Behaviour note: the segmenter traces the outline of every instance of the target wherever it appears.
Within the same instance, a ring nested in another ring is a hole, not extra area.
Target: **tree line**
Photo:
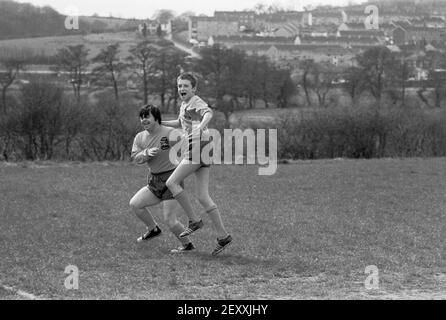
[[[421,63],[426,73],[427,80],[414,81],[416,85],[416,92],[421,106],[440,108],[446,96],[446,78],[444,73],[438,72],[446,68],[446,53],[435,50],[425,52],[423,57],[414,62],[414,57],[408,52],[391,52],[389,48],[384,47],[373,47],[356,55],[356,65],[345,68],[340,68],[328,63],[317,63],[312,60],[300,61],[300,73],[297,81],[306,100],[306,106],[328,107],[336,104],[328,98],[335,96],[340,96],[338,89],[350,97],[353,105],[357,105],[364,94],[371,96],[375,101],[374,105],[376,109],[381,109],[385,100],[387,105],[404,105],[408,103],[408,80],[416,78],[417,67],[416,63]]]
[[[199,58],[191,58],[174,46],[172,42],[162,39],[144,39],[130,48],[129,54],[123,57],[119,43],[102,48],[96,56],[89,59],[89,50],[84,45],[70,46],[60,49],[55,57],[53,69],[61,73],[61,77],[54,79],[35,79],[15,90],[10,90],[21,72],[26,69],[27,54],[0,57],[0,89],[1,93],[0,150],[1,158],[7,160],[16,157],[20,159],[50,159],[111,160],[128,158],[129,145],[139,126],[136,115],[138,108],[145,103],[159,104],[164,113],[177,114],[179,105],[176,84],[177,75],[183,71],[193,71],[199,78],[199,95],[208,100],[212,107],[221,112],[224,116],[215,126],[221,129],[229,127],[230,114],[242,109],[253,109],[259,106],[284,108],[300,106],[292,102],[296,94],[304,98],[305,102],[302,106],[317,109],[335,109],[343,104],[333,99],[342,94],[350,95],[353,107],[358,104],[365,93],[374,99],[373,108],[378,114],[389,105],[404,107],[408,103],[406,82],[414,70],[403,54],[396,55],[384,47],[375,47],[356,55],[357,65],[346,69],[308,60],[300,62],[297,75],[288,68],[279,66],[264,56],[252,55],[218,45],[201,49]],[[444,80],[436,77],[435,69],[446,67],[446,54],[429,50],[424,58],[429,72],[432,86],[424,85],[416,90],[422,104],[439,108],[446,93]],[[321,117],[317,121],[312,118],[312,125],[304,135],[314,142],[316,133],[324,137]],[[376,135],[368,140],[383,148],[388,133],[370,130]],[[366,123],[362,115],[354,121],[347,117],[345,123],[354,123],[360,133]],[[128,81],[133,81],[136,90],[128,90]],[[304,134],[300,131],[291,130],[292,134]],[[294,126],[299,127],[301,122],[294,122]],[[384,152],[374,152],[379,156]],[[326,146],[334,145],[333,141]]]
[[[172,42],[162,39],[144,39],[130,48],[129,54],[123,57],[119,43],[102,48],[96,56],[89,60],[89,49],[83,45],[68,46],[57,51],[52,69],[59,73],[60,77],[51,79],[43,77],[32,79],[26,84],[16,86],[20,73],[27,68],[28,55],[7,55],[0,58],[0,89],[2,94],[0,104],[0,148],[1,158],[7,160],[15,157],[21,159],[50,159],[54,158],[87,160],[122,159],[127,157],[131,141],[139,126],[136,115],[138,109],[142,104],[157,103],[165,113],[177,114],[179,105],[176,84],[176,77],[183,71],[193,71],[199,78],[199,94],[210,102],[212,107],[220,111],[226,116],[222,126],[227,127],[230,114],[241,107],[253,108],[260,98],[266,106],[275,105],[286,107],[295,87],[292,83],[289,70],[278,67],[264,57],[247,55],[243,52],[216,45],[202,50],[200,58],[192,59],[174,46]],[[129,80],[134,83],[136,90],[127,90]]]

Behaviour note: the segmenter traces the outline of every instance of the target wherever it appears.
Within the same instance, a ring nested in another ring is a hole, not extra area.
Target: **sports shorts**
[[[154,195],[162,201],[173,200],[174,198],[170,190],[166,187],[166,182],[174,171],[175,170],[170,170],[170,171],[158,173],[152,173],[148,175],[148,183],[147,187]],[[184,184],[183,181],[179,184],[184,188]]]

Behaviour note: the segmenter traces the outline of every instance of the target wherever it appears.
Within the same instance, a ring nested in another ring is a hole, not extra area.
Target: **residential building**
[[[431,43],[444,42],[446,38],[446,29],[442,28],[417,27],[409,25],[403,25],[399,24],[393,31],[393,38],[394,44],[398,45],[412,43],[422,43],[426,44]]]
[[[208,40],[210,36],[229,36],[238,35],[240,31],[239,22],[234,20],[229,21],[227,20],[219,20],[212,17],[198,16],[190,17],[189,24],[189,40],[194,39],[200,42]]]

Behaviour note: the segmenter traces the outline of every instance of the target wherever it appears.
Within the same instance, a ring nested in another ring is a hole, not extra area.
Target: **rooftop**
[[[295,39],[295,37],[275,37],[267,36],[269,37],[251,36],[213,36],[214,41],[227,42],[252,42],[250,43],[257,42],[255,43],[262,42],[278,42],[293,43]]]

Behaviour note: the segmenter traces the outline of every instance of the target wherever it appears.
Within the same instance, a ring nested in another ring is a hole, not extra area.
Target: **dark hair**
[[[195,88],[197,86],[197,82],[198,82],[196,77],[191,73],[185,72],[187,73],[181,73],[177,79],[177,83],[180,80],[189,80],[191,82],[192,88]]]
[[[153,105],[149,104],[146,105],[145,105],[140,109],[139,116],[140,118],[144,118],[152,114],[155,120],[156,120],[160,125],[162,120],[161,113],[161,112],[159,108]]]

